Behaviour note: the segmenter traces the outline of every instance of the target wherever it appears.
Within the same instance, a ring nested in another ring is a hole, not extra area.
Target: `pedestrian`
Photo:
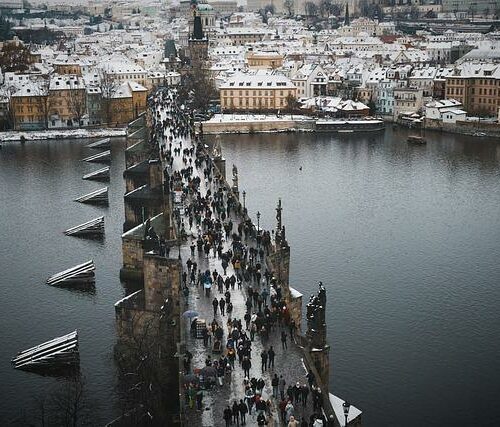
[[[286,382],[283,376],[284,375],[280,375],[279,382],[279,386],[280,396],[283,401],[285,397],[285,390]]]
[[[306,407],[308,398],[309,390],[308,386],[305,384],[304,383],[301,387],[302,400],[304,407],[305,405]]]
[[[273,378],[272,379],[271,383],[273,391],[273,396],[276,400],[278,397],[278,393],[279,379],[276,373],[275,373]]]
[[[285,408],[285,420],[287,424],[293,416],[294,414],[294,407],[291,401],[289,401]]]
[[[298,381],[294,387],[293,386],[294,401],[296,404],[301,401],[302,394],[302,390],[301,386],[299,382]]]
[[[294,337],[295,333],[296,325],[294,320],[291,320],[289,324],[289,328],[290,336],[291,341],[294,342]]]
[[[213,301],[212,302],[214,314],[214,318],[216,317],[217,311],[219,304],[219,302],[216,297],[215,297]]]
[[[203,392],[201,388],[199,388],[196,394],[196,402],[197,410],[202,410],[202,406]]]
[[[225,421],[225,423],[226,427],[230,427],[232,419],[232,411],[230,407],[228,406],[227,406],[223,413],[223,418]]]
[[[222,316],[225,316],[225,308],[226,302],[223,297],[221,297],[219,302],[219,306],[221,313]]]
[[[283,349],[287,349],[287,335],[285,331],[281,331],[281,337],[282,347]]]
[[[238,427],[239,425],[239,406],[236,400],[235,400],[232,407],[233,422],[235,422]]]
[[[263,426],[268,424],[265,415],[262,413],[260,413],[257,418],[257,425],[259,426]]]
[[[268,365],[269,369],[273,369],[274,371],[274,366],[275,352],[272,345],[268,351]]]
[[[288,423],[287,427],[299,427],[299,424],[297,420],[296,421],[294,415],[290,416],[290,419]]]
[[[251,362],[247,356],[245,356],[242,362],[242,368],[244,371],[244,376],[250,378],[250,376],[249,372],[251,368]]]
[[[242,425],[245,425],[246,423],[246,414],[248,411],[247,404],[246,406],[242,399],[240,402],[238,406],[239,412]]]
[[[261,353],[261,368],[262,372],[268,371],[267,370],[267,366],[268,354],[266,350],[264,348],[263,351]]]

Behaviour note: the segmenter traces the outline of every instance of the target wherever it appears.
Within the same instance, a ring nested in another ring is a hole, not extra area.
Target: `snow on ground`
[[[68,129],[37,131],[16,131],[0,132],[0,142],[11,141],[20,141],[24,135],[25,140],[36,140],[59,139],[90,138],[105,137],[126,136],[126,128],[118,128],[108,129],[105,128],[101,129]]]
[[[253,114],[216,114],[204,123],[223,123],[246,122],[276,122],[289,121],[310,120],[314,120],[307,116],[299,115],[275,115]]]

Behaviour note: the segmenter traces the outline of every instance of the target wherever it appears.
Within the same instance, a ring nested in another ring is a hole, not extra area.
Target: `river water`
[[[405,143],[406,132],[387,129],[384,135],[355,135],[272,134],[220,137],[229,173],[233,162],[238,166],[240,189],[247,191],[246,204],[253,218],[260,209],[262,226],[275,227],[275,208],[278,197],[282,197],[287,237],[292,248],[291,283],[307,297],[322,280],[328,294],[328,334],[331,347],[331,391],[363,409],[365,426],[500,425],[500,409],[497,404],[500,388],[499,354],[500,302],[500,145],[495,141],[440,134],[427,135],[428,146],[410,146]],[[0,259],[2,264],[0,326],[0,424],[22,424],[35,416],[35,398],[47,394],[55,380],[11,369],[10,359],[20,350],[78,328],[80,336],[81,366],[99,426],[115,415],[113,390],[115,384],[112,354],[114,339],[114,303],[125,294],[118,277],[121,260],[121,235],[123,220],[123,140],[113,141],[109,209],[74,203],[72,199],[107,184],[81,180],[81,176],[101,166],[78,161],[96,151],[85,148],[86,141],[55,141],[5,145],[0,152]],[[45,286],[46,276],[91,258],[96,262],[96,295],[86,295]],[[63,236],[64,229],[104,214],[106,222],[106,238],[102,242]]]
[[[114,341],[114,303],[125,294],[118,278],[121,265],[121,235],[124,218],[123,207],[124,182],[122,176],[124,166],[123,139],[115,139],[112,146],[111,179],[110,184],[82,180],[82,176],[103,166],[79,161],[85,157],[99,152],[85,147],[90,141],[49,141],[5,144],[0,152],[0,260],[2,268],[0,286],[1,301],[0,320],[0,425],[24,425],[33,420],[39,425],[37,401],[52,394],[57,385],[53,379],[15,370],[10,366],[10,360],[19,351],[77,329],[79,333],[81,368],[96,424],[101,426],[116,413],[113,402],[115,380],[112,353]],[[78,293],[45,285],[47,276],[93,258],[96,265],[96,291],[94,295]],[[101,215],[105,216],[105,240],[99,241],[65,236],[62,232],[66,229]],[[74,198],[107,185],[109,186],[109,207],[99,207],[73,202]]]
[[[406,131],[388,129],[381,135],[273,134],[222,136],[221,143],[229,174],[233,163],[238,166],[240,191],[247,191],[246,206],[254,219],[259,209],[263,228],[275,227],[275,209],[278,198],[282,197],[284,222],[291,247],[291,284],[304,294],[304,312],[306,300],[320,280],[326,285],[328,299],[327,322],[331,356],[330,382],[333,393],[347,399],[364,411],[363,420],[367,426],[397,426],[500,425],[500,372],[498,368],[500,315],[500,142],[453,135],[429,134],[427,146],[413,146],[406,143]]]

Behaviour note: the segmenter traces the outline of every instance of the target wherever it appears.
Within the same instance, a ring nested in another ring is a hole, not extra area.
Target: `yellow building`
[[[15,130],[37,130],[44,129],[46,125],[47,97],[47,91],[44,85],[28,82],[10,97],[10,108],[14,122],[13,125]]]
[[[297,90],[293,83],[285,76],[278,74],[259,71],[255,73],[239,73],[229,79],[220,86],[220,100],[222,110],[274,111],[286,109],[287,105],[287,98],[290,96],[296,97]]]
[[[500,103],[500,64],[495,64],[465,63],[456,68],[452,74],[446,77],[445,92],[446,99],[454,99],[462,103],[467,112],[475,114],[483,114],[492,116],[496,116]]]
[[[85,83],[82,77],[75,75],[54,75],[50,81],[48,97],[48,117],[49,127],[79,127],[85,125],[84,120],[86,113],[86,90]]]
[[[275,69],[283,66],[283,56],[276,52],[255,52],[249,51],[246,57],[249,69]]]
[[[119,86],[112,95],[110,102],[110,120],[109,125],[121,125],[126,124],[134,120],[140,114],[146,110],[147,106],[147,89],[138,83],[129,81]]]

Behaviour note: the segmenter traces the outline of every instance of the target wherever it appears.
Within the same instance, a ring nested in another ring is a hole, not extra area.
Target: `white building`
[[[308,64],[304,65],[294,73],[292,73],[291,78],[292,81],[297,88],[297,98],[308,98],[316,96],[326,95],[327,92],[328,78],[327,74],[321,66],[316,64]]]
[[[425,116],[429,119],[440,120],[444,123],[455,123],[458,121],[462,121],[466,119],[467,113],[466,111],[462,109],[462,105],[459,101],[452,99],[445,99],[447,100],[433,101],[425,105]]]

